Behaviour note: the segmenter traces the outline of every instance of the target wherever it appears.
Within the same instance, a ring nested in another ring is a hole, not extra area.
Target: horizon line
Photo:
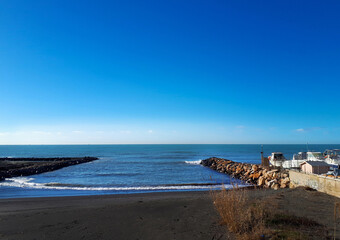
[[[306,143],[101,143],[90,144],[84,143],[76,143],[72,144],[0,144],[0,146],[72,146],[97,145],[306,145]],[[340,143],[308,143],[308,145],[340,145]]]

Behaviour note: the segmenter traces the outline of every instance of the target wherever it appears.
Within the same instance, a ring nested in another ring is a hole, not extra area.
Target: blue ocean
[[[225,174],[221,174],[199,165],[200,160],[212,157],[220,157],[239,162],[252,163],[260,163],[261,145],[251,144],[238,145],[234,144],[220,145],[208,144],[206,145],[36,145],[0,146],[0,157],[75,157],[90,156],[99,157],[96,161],[68,167],[54,171],[25,177],[10,178],[0,182],[0,198],[35,197],[60,196],[67,196],[138,193],[170,191],[195,191],[215,189],[219,189],[222,185],[228,189],[235,181]],[[328,149],[340,148],[340,144],[336,145],[315,145],[263,145],[263,149],[266,156],[275,151],[283,152],[288,159],[295,153],[308,150],[321,151]],[[236,183],[242,185],[241,181]]]

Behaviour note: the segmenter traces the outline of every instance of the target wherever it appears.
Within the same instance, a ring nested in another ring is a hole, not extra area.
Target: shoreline
[[[194,195],[209,194],[211,190],[201,190],[203,191],[177,191],[164,192],[132,193],[114,194],[92,195],[70,196],[50,196],[34,197],[12,198],[4,199],[0,198],[0,216],[1,214],[3,205],[1,205],[5,202],[11,201],[16,202],[23,202],[32,200],[33,201],[39,201],[39,199],[41,199],[49,201],[58,200],[56,199],[65,200],[74,200],[97,199],[110,199],[117,198],[115,199],[127,198],[127,199],[131,198],[140,197],[144,198],[147,197],[151,197],[155,199],[164,197],[166,195],[174,195],[173,197],[177,197],[175,195]]]
[[[203,192],[208,193],[217,191],[221,191],[221,189],[219,188],[213,188],[209,189],[199,189],[167,190],[154,191],[144,192],[138,192],[116,193],[104,193],[92,194],[70,195],[44,195],[25,197],[27,196],[19,197],[7,197],[1,198],[0,196],[0,204],[2,201],[11,200],[29,199],[50,198],[75,198],[80,197],[78,198],[87,197],[116,197],[114,196],[120,197],[124,197],[136,195],[141,196],[146,196],[156,194],[154,195],[161,194],[159,195],[166,194],[170,193],[168,194],[196,193],[198,194]],[[248,185],[250,186],[238,186],[236,187],[249,190],[258,189],[262,189],[262,187],[253,185]],[[215,185],[211,185],[214,186],[224,186],[221,184],[217,184]],[[227,191],[233,188],[226,188]],[[212,184],[207,184],[208,187]],[[92,190],[87,190],[90,191]]]
[[[154,186],[119,187],[101,187],[81,186],[77,184],[74,185],[55,182],[49,183],[31,183],[35,186],[30,185],[29,180],[24,181],[16,180],[10,178],[5,180],[12,181],[16,184],[21,184],[19,185],[11,185],[11,183],[4,182],[2,186],[25,188],[26,186],[31,190],[33,194],[29,194],[17,197],[17,196],[10,194],[0,199],[6,199],[25,198],[30,197],[34,198],[49,197],[66,197],[87,196],[118,195],[125,194],[129,195],[140,194],[165,193],[184,192],[202,192],[216,190],[220,190],[225,187],[227,190],[233,187],[235,184],[243,188],[251,189],[255,188],[255,184],[239,183],[232,183],[237,181],[237,177],[228,184],[224,183],[185,183],[165,184]],[[78,162],[80,158],[9,158],[14,162],[28,162],[28,161],[41,163],[48,162],[57,163],[62,160],[65,161],[70,160],[79,164],[83,162]],[[47,190],[46,194],[37,194],[33,191],[38,191],[40,190]],[[85,157],[86,162],[96,160],[96,158]],[[203,162],[215,158],[208,158],[210,159],[201,160],[199,165],[205,166]],[[58,194],[59,189],[61,191],[71,191],[64,193]],[[233,174],[228,174],[230,178],[234,178]],[[48,169],[49,172],[54,170]],[[91,189],[93,188],[99,188],[97,189]],[[236,164],[242,164],[240,163],[235,163]],[[1,175],[1,168],[0,173]]]

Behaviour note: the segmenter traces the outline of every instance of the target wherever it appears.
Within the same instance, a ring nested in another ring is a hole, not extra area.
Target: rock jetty
[[[26,176],[45,172],[52,171],[63,168],[69,166],[88,162],[93,161],[99,158],[93,157],[64,158],[0,158],[0,181],[6,178],[16,177],[21,176]]]
[[[287,170],[277,168],[263,167],[260,165],[235,162],[233,161],[220,158],[213,157],[201,161],[202,165],[210,168],[219,172],[227,174],[233,177],[254,185],[261,186],[261,187],[277,189],[282,188],[288,188],[290,184],[289,174]]]

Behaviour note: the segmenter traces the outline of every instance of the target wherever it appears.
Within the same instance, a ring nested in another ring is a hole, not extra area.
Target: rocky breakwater
[[[55,170],[74,165],[88,162],[93,161],[99,158],[93,157],[64,158],[0,158],[0,181],[6,178],[16,177],[21,176],[26,176]]]
[[[261,186],[261,187],[277,189],[282,188],[288,188],[290,184],[289,174],[287,170],[277,168],[263,167],[260,165],[235,162],[228,160],[220,158],[213,157],[201,161],[202,165],[210,168],[219,172],[227,174],[233,177],[254,185]]]

